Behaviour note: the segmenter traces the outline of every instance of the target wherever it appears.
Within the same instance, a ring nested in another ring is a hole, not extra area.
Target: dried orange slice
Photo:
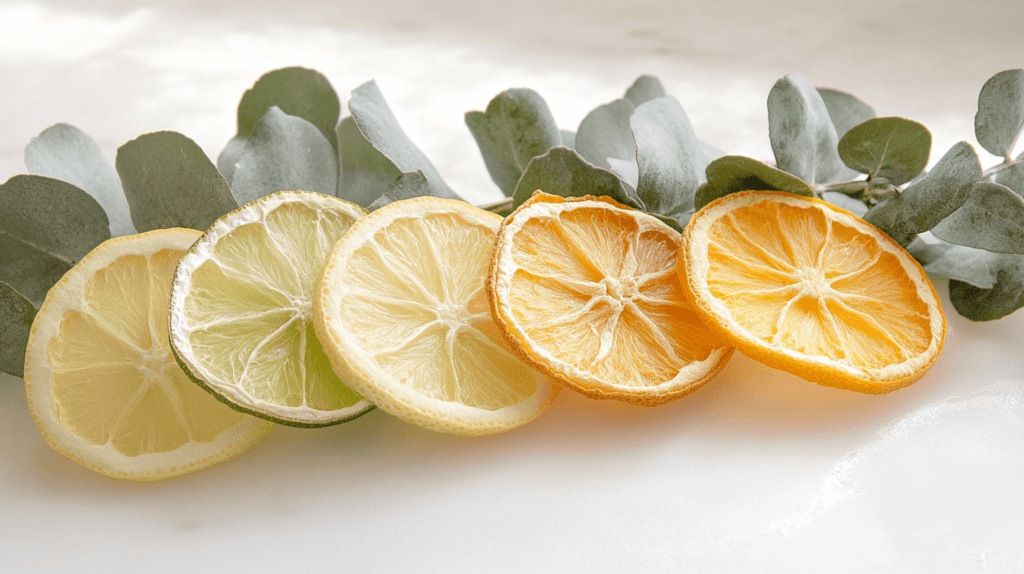
[[[712,378],[733,353],[706,329],[684,296],[676,271],[680,234],[652,216],[602,197],[562,198],[538,192],[503,222],[492,258],[488,281],[488,295],[495,322],[514,351],[534,368],[588,396],[648,406],[665,403],[688,394]]]
[[[936,292],[919,264],[885,233],[852,214],[823,201],[777,192],[752,191],[730,195],[711,203],[693,217],[686,228],[682,255],[685,271],[684,283],[702,319],[745,354],[767,365],[823,385],[870,393],[887,393],[917,381],[935,361],[943,345],[946,323]]]

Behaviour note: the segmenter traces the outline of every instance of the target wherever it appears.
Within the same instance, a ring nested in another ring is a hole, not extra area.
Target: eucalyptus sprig
[[[971,144],[959,141],[926,173],[933,138],[925,125],[903,117],[877,117],[874,108],[847,92],[815,87],[798,73],[781,78],[768,94],[767,107],[774,163],[726,153],[699,139],[683,107],[654,76],[640,76],[620,98],[593,109],[574,130],[559,127],[542,96],[531,89],[509,89],[495,96],[481,111],[469,111],[464,119],[480,150],[484,164],[505,200],[484,207],[505,215],[539,189],[560,196],[603,195],[648,212],[680,230],[695,211],[719,197],[747,189],[771,189],[824,199],[862,216],[901,243],[933,274],[950,278],[949,296],[957,312],[978,322],[1003,317],[1024,305],[1024,153],[1012,157],[1024,126],[1024,69],[996,73],[981,89],[975,121],[977,143],[1001,161],[985,169]],[[115,166],[108,165],[94,141],[75,127],[57,123],[32,140],[24,152],[29,174],[12,177],[0,189],[0,370],[21,376],[30,324],[48,289],[91,249],[108,238],[164,227],[206,228],[217,218],[240,205],[279,190],[303,189],[337,196],[373,209],[400,199],[424,195],[459,199],[424,153],[405,134],[374,81],[355,87],[348,105],[351,116],[341,117],[341,102],[327,78],[315,70],[291,66],[266,73],[243,95],[238,106],[236,134],[213,163],[191,139],[175,131],[144,134],[118,148]]]

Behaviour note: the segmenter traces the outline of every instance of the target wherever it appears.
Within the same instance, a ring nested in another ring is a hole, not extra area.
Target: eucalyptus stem
[[[851,180],[851,181],[831,183],[826,185],[824,191],[836,192],[851,196],[859,195],[867,191],[868,187],[868,182],[865,180]]]
[[[1024,159],[1012,160],[1008,159],[1002,163],[988,169],[983,172],[983,177],[988,178],[1000,172],[1013,167],[1019,164],[1024,163]]]

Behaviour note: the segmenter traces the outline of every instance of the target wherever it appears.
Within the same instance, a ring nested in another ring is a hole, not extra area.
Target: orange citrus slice
[[[502,223],[492,259],[488,280],[488,293],[492,314],[506,340],[519,356],[536,369],[590,397],[651,406],[683,397],[711,379],[725,364],[733,351],[708,331],[684,297],[676,270],[681,235],[654,217],[603,197],[563,198],[537,192]]]
[[[682,255],[685,286],[701,317],[713,328],[749,357],[818,384],[869,393],[886,393],[908,385],[918,380],[935,361],[943,345],[946,323],[936,292],[918,262],[883,232],[850,213],[825,202],[784,193],[753,191],[729,195],[708,205],[693,217],[686,228]]]

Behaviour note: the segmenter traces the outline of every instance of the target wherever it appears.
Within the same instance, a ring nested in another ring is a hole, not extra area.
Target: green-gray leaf
[[[700,146],[704,154],[706,164],[710,164],[714,160],[724,157],[728,154],[723,150],[714,145],[703,140],[699,140]]]
[[[993,254],[996,259],[996,282],[990,289],[980,288],[965,282],[951,279],[949,283],[949,294],[951,302],[959,314],[973,321],[988,321],[998,319],[1010,314],[1024,306],[1024,256],[1013,254]]]
[[[337,193],[338,197],[367,207],[387,192],[388,187],[392,181],[402,173],[396,166],[367,140],[360,131],[353,118],[350,116],[343,119],[338,128],[341,162],[341,171]]]
[[[822,199],[832,204],[851,212],[859,217],[864,217],[869,208],[862,202],[842,193],[826,191],[822,193]]]
[[[872,107],[855,96],[846,92],[827,88],[816,88],[825,105],[839,138],[856,125],[875,117],[875,112]]]
[[[6,283],[0,281],[0,370],[18,377],[24,377],[25,352],[32,324],[37,311],[31,302]]]
[[[371,80],[353,90],[349,108],[355,123],[366,140],[396,167],[399,173],[411,173],[420,170],[435,189],[435,195],[442,193],[458,197],[447,185],[437,170],[421,150],[412,143],[402,129],[375,82]]]
[[[990,289],[995,285],[1003,254],[942,242],[937,244],[929,244],[917,239],[907,249],[921,264],[926,272],[965,282],[981,289]]]
[[[778,167],[811,184],[832,182],[844,172],[844,165],[837,151],[838,137],[824,102],[816,89],[800,74],[792,73],[777,81],[768,96],[769,136]]]
[[[971,146],[965,142],[958,142],[946,153],[926,176],[920,179],[897,196],[881,203],[870,210],[864,218],[887,233],[904,246],[916,235],[930,229],[962,206],[967,200],[975,184],[982,176],[980,160]]]
[[[334,152],[327,140],[317,128],[303,118],[287,115],[275,106],[270,108],[256,127],[243,152],[237,159],[231,189],[239,204],[244,204],[277,191],[288,190],[299,190],[334,195],[337,189],[338,167]]]
[[[646,102],[666,95],[666,91],[658,78],[651,75],[641,75],[627,90],[624,95],[625,99],[630,100],[636,107]]]
[[[1024,254],[1024,199],[1005,186],[997,183],[984,181],[976,183],[967,201],[958,209],[931,229],[933,235],[950,243],[987,250],[992,252]]]
[[[227,144],[218,156],[216,164],[218,169],[229,185],[232,181],[237,161],[239,157],[244,150],[250,138],[238,136],[234,136]]]
[[[751,158],[742,156],[724,156],[713,161],[707,165],[706,170],[708,183],[698,190],[695,200],[695,209],[699,210],[712,201],[729,194],[747,190],[775,190],[784,191],[808,197],[814,197],[813,189],[804,181],[788,173]]]
[[[276,106],[289,115],[301,117],[314,125],[328,140],[334,149],[337,149],[337,135],[335,130],[340,116],[340,102],[336,93],[327,78],[315,70],[299,67],[289,67],[271,71],[263,75],[253,86],[245,92],[238,106],[238,136],[245,138],[250,137],[257,125],[270,107]]]
[[[576,149],[582,157],[595,166],[605,169],[613,170],[610,160],[618,160],[615,167],[624,167],[627,171],[622,175],[625,181],[635,188],[638,183],[638,170],[636,164],[636,141],[630,125],[630,119],[636,107],[629,99],[620,99],[598,107],[590,112],[581,122],[577,132]]]
[[[534,191],[539,190],[562,197],[607,196],[631,207],[640,208],[639,204],[627,192],[621,181],[614,173],[590,164],[577,152],[563,146],[556,146],[543,155],[534,158],[528,165],[515,190],[513,197],[513,207],[517,207],[530,198]]]
[[[986,81],[979,94],[978,109],[975,119],[975,127],[977,140],[986,150],[995,155],[1008,158],[1024,126],[1024,69],[1012,69],[998,73]]]
[[[140,232],[172,227],[185,227],[204,231],[220,216],[238,207],[224,178],[198,145],[186,136],[176,132],[165,131],[146,134],[124,144],[118,150],[115,164],[126,194],[135,226]]]
[[[544,99],[535,91],[528,89],[510,89],[499,94],[490,101],[485,112],[473,111],[465,113],[465,121],[476,141],[492,179],[507,197],[513,195],[518,181],[530,160],[545,153],[553,146],[561,145],[562,137],[554,119]]]
[[[368,210],[373,211],[396,201],[418,197],[429,196],[440,197],[446,199],[461,200],[453,194],[442,195],[444,191],[440,190],[427,179],[421,171],[401,174],[391,182],[386,192],[369,206]]]
[[[112,237],[135,234],[136,230],[132,224],[128,206],[120,181],[112,166],[107,162],[95,141],[76,127],[66,124],[57,124],[48,128],[31,140],[25,151],[25,162],[30,174],[54,178],[70,183],[87,192],[102,206],[108,217]]]
[[[576,132],[570,130],[560,129],[561,141],[561,145],[572,149],[576,149]]]
[[[514,211],[513,204],[513,198],[507,197],[499,201],[478,206],[481,208],[501,216],[506,217]]]
[[[110,237],[109,224],[106,214],[98,202],[87,193],[73,185],[56,179],[32,175],[17,175],[0,186],[0,281],[6,282],[37,306],[41,305],[50,287],[60,279],[64,273],[96,246]]]
[[[694,208],[694,198],[705,167],[705,157],[689,119],[679,102],[673,96],[663,96],[649,101],[637,107],[630,121],[637,145],[637,161],[639,169],[639,181],[636,192],[646,211],[675,218],[683,223]]]
[[[902,117],[882,117],[870,119],[851,128],[839,141],[838,150],[842,159],[847,166],[869,176],[869,180],[878,177],[887,178],[893,186],[898,186],[910,181],[924,170],[929,158],[932,140],[931,132],[922,124]]]
[[[995,180],[996,182],[1006,186],[1018,194],[1024,196],[1024,152],[1016,158],[1016,164],[997,173]]]

